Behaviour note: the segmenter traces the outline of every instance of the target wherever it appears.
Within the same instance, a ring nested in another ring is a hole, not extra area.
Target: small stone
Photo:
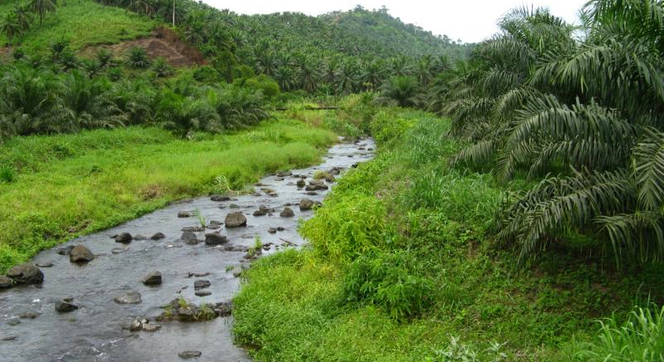
[[[146,332],[151,332],[149,333],[155,332],[161,329],[161,325],[157,324],[143,324],[142,330]]]
[[[200,291],[195,291],[195,295],[199,297],[211,296],[212,292],[204,290],[198,290]]]
[[[133,332],[137,332],[142,330],[143,329],[143,325],[141,321],[137,319],[135,319],[129,326],[129,331]]]
[[[318,193],[314,191],[310,191],[306,193],[309,196],[317,196],[318,194]]]
[[[231,199],[230,197],[221,195],[216,195],[211,197],[211,201],[218,202],[223,202],[230,201]]]
[[[297,181],[297,184],[296,184],[298,188],[302,188],[306,186],[306,182],[302,179],[301,179]]]
[[[156,233],[150,237],[151,240],[156,241],[161,240],[167,237],[163,234],[164,233],[158,232]]]
[[[247,220],[245,216],[240,212],[235,212],[233,213],[229,213],[226,217],[225,222],[226,228],[232,228],[243,227],[247,225]]]
[[[275,234],[277,233],[277,229],[275,228],[269,228],[268,231],[270,234]]]
[[[209,223],[210,226],[215,226],[219,227],[219,226],[223,225],[223,223],[219,221],[214,220],[210,220]]]
[[[281,213],[280,212],[280,217],[287,218],[291,218],[295,216],[294,212],[293,211],[290,207],[285,207]]]
[[[10,326],[16,326],[20,324],[22,322],[17,318],[11,318],[13,319],[9,319],[6,323]]]
[[[111,253],[115,255],[123,253],[129,250],[129,248],[127,247],[123,248],[113,248],[111,251]]]
[[[291,173],[293,172],[287,171],[283,172],[279,172],[277,173],[277,177],[283,177],[281,178],[294,175]]]
[[[184,227],[180,230],[186,233],[187,231],[196,233],[203,232],[206,230],[204,227],[200,226],[190,226],[188,227]]]
[[[139,293],[135,291],[131,291],[126,294],[122,296],[114,298],[114,301],[120,304],[138,304],[142,301],[140,293]]]
[[[24,264],[15,267],[9,270],[6,277],[12,278],[15,283],[20,284],[40,284],[44,281],[44,276],[39,268],[31,264]]]
[[[55,310],[59,313],[67,313],[72,312],[80,308],[79,307],[78,305],[74,304],[72,299],[64,299],[66,300],[58,301],[55,304]]]
[[[190,231],[186,231],[182,234],[181,239],[183,241],[189,245],[194,245],[198,243],[199,241],[195,233]]]
[[[39,315],[38,313],[34,312],[27,312],[19,314],[19,318],[22,319],[36,319]]]
[[[188,359],[197,358],[201,356],[202,354],[202,352],[198,351],[185,351],[179,353],[178,356],[183,359]]]
[[[162,284],[162,275],[158,270],[147,275],[142,279],[142,283],[147,286],[157,286]]]
[[[8,277],[0,275],[0,289],[5,289],[10,288],[12,287],[14,283],[12,279]]]
[[[65,256],[69,255],[71,251],[74,247],[75,246],[71,245],[66,247],[60,248],[56,251],[57,254]]]
[[[229,205],[229,208],[232,209],[239,209],[240,207],[240,206],[236,204],[233,204]]]
[[[132,242],[133,238],[131,234],[129,233],[124,233],[120,234],[115,237],[115,241],[119,243],[127,244]]]
[[[216,246],[224,244],[228,242],[228,240],[226,236],[221,235],[217,233],[207,233],[209,234],[205,234],[205,241],[206,245],[211,246]]]
[[[188,218],[192,216],[192,213],[187,211],[181,211],[177,213],[178,218]]]
[[[311,210],[313,207],[314,203],[312,200],[308,199],[302,199],[300,202],[299,206],[301,211]]]
[[[35,265],[40,268],[49,268],[53,267],[54,264],[51,262],[39,262],[41,263],[36,263]]]
[[[1,340],[4,341],[8,342],[13,341],[15,341],[18,337],[14,335],[10,336],[7,336],[2,338]]]
[[[95,258],[91,251],[87,248],[81,245],[77,245],[71,250],[70,255],[70,261],[74,263],[86,263],[91,261]]]
[[[196,282],[195,280],[194,286],[196,290],[203,289],[207,288],[211,286],[211,282],[207,280],[197,280]]]
[[[281,232],[285,231],[285,228],[283,227],[277,227],[277,231]]]

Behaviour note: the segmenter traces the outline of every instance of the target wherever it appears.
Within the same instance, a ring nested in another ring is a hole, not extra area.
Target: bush
[[[350,192],[340,200],[335,201],[331,200],[328,204],[317,211],[316,217],[304,223],[301,229],[302,235],[309,240],[317,251],[335,261],[350,261],[361,255],[384,246],[385,242],[384,230],[385,226],[386,211],[383,202],[373,196],[367,196]]]
[[[11,183],[15,181],[15,171],[12,167],[5,165],[1,166],[0,167],[0,182],[3,183]]]
[[[280,93],[280,89],[278,84],[275,80],[270,77],[263,74],[258,76],[247,79],[244,83],[245,86],[251,89],[258,91],[262,91],[263,95],[268,99],[271,99],[275,97]]]
[[[344,294],[346,302],[357,303],[369,303],[384,309],[392,317],[397,319],[410,318],[419,316],[429,308],[435,299],[434,283],[425,276],[425,268],[410,251],[400,250],[393,252],[383,252],[369,253],[360,257],[349,266],[344,282]]]

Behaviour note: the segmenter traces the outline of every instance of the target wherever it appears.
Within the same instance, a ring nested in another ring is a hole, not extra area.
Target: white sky
[[[466,42],[478,42],[489,37],[497,31],[496,21],[511,8],[535,5],[549,8],[554,15],[560,16],[571,22],[577,22],[577,16],[578,12],[587,0],[427,0],[410,0],[406,1],[390,0],[346,0],[328,1],[306,0],[281,0],[277,1],[263,0],[243,0],[239,1],[219,0],[202,0],[207,4],[222,9],[228,9],[243,14],[264,14],[287,11],[294,12],[300,12],[310,15],[316,15],[337,10],[348,10],[359,4],[368,9],[377,9],[384,5],[389,9],[390,14],[407,23],[412,23],[436,34],[446,35],[455,40],[460,39]]]

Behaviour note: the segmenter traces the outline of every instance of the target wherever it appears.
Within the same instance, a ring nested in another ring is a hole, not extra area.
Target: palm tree
[[[23,31],[18,18],[15,12],[9,10],[4,16],[0,25],[0,31],[6,35],[8,39],[10,44],[12,43],[14,38],[22,33]]]
[[[397,76],[389,79],[389,81],[383,84],[381,91],[381,95],[377,100],[379,103],[391,105],[397,105],[401,107],[410,107],[415,106],[421,103],[420,87],[417,79],[411,76]]]
[[[32,0],[30,4],[31,10],[39,16],[40,26],[42,25],[43,19],[48,12],[56,12],[56,5],[55,0]]]

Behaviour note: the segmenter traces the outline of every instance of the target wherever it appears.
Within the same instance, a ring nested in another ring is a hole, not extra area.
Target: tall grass
[[[639,308],[631,313],[627,321],[621,323],[614,317],[601,322],[601,326],[593,342],[579,343],[576,347],[577,351],[575,356],[579,361],[596,362],[664,362],[664,306],[660,309]]]
[[[195,135],[193,141],[183,141],[162,130],[139,128],[87,131],[72,135],[17,137],[0,147],[0,162],[18,170],[17,180],[12,183],[0,183],[0,273],[13,265],[24,261],[39,251],[74,237],[112,226],[160,207],[174,200],[218,191],[222,179],[224,186],[239,190],[268,172],[316,163],[322,152],[322,148],[336,141],[336,136],[328,131],[310,128],[297,121],[268,122],[250,131],[264,136],[254,140],[248,139],[243,132],[227,135]],[[287,136],[279,141],[271,141],[273,133],[282,133]]]

